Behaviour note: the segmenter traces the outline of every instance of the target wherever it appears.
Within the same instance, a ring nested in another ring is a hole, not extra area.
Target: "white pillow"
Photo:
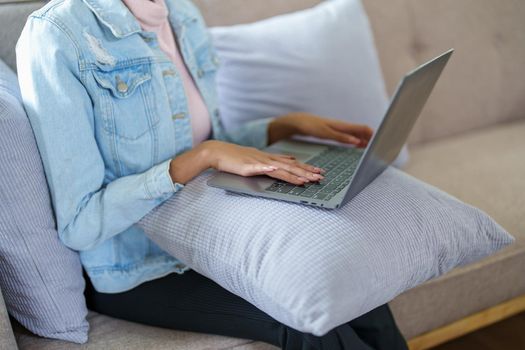
[[[445,193],[394,168],[389,168],[351,201],[339,210],[329,210],[229,193],[205,185],[210,174],[201,175],[163,204],[152,211],[139,223],[149,237],[171,254],[184,262],[194,270],[210,278],[231,292],[242,297],[279,321],[301,331],[320,336],[337,326],[353,319],[391,300],[401,293],[454,268],[480,259],[511,243],[514,239],[482,211],[465,204]]]
[[[221,64],[217,77],[217,83],[222,119],[226,128],[236,128],[248,120],[278,116],[291,112],[302,111],[357,123],[363,123],[377,128],[389,104],[370,26],[364,10],[359,0],[331,0],[307,10],[272,18],[251,24],[211,28],[211,33]],[[401,165],[408,160],[408,152],[404,147],[395,165]]]

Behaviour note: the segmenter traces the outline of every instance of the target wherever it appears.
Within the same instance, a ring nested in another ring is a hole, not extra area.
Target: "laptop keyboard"
[[[362,154],[361,150],[332,146],[327,149],[305,163],[324,169],[326,172],[322,181],[309,183],[301,186],[297,186],[280,180],[276,181],[266,189],[266,191],[291,195],[305,198],[306,199],[313,199],[327,201],[331,199],[348,185],[354,173],[355,169]]]

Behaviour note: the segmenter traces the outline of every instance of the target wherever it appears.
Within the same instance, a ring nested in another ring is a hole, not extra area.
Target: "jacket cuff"
[[[242,132],[236,132],[237,135],[243,135],[238,143],[240,144],[249,146],[261,149],[268,145],[268,129],[269,125],[275,118],[265,118],[251,121],[247,123],[241,128]]]
[[[155,166],[148,170],[145,174],[145,189],[146,195],[148,199],[165,199],[170,196],[184,187],[184,185],[177,183],[173,182],[169,173],[170,164],[172,159],[169,159]]]

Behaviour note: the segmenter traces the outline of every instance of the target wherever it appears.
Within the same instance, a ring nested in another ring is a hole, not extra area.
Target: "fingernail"
[[[297,178],[301,181],[305,182],[309,182],[309,180],[308,179],[303,177],[302,177]]]
[[[265,166],[264,168],[263,166],[263,171],[265,171],[269,172],[277,170],[277,168],[273,166]]]

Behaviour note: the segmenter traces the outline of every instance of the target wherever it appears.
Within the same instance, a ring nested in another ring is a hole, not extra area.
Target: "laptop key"
[[[282,185],[278,183],[274,183],[269,187],[265,189],[268,191],[275,192],[279,190],[282,186]]]
[[[327,196],[327,194],[323,193],[318,193],[314,195],[313,199],[319,199],[324,200]]]
[[[292,195],[299,195],[307,190],[305,189],[307,188],[301,187],[296,187],[289,192],[288,193]]]
[[[315,194],[317,192],[313,191],[304,191],[304,192],[300,194],[300,197],[312,198]]]
[[[295,188],[295,185],[287,184],[279,188],[276,192],[281,193],[288,193],[293,189]]]
[[[348,185],[355,171],[356,165],[362,153],[349,153],[347,148],[329,148],[308,161],[306,163],[325,169],[323,181],[308,183],[302,186],[297,186],[281,181],[277,181],[266,189],[269,191],[308,198],[314,198],[320,200],[329,200],[333,197]]]
[[[327,186],[327,187],[321,189],[319,192],[322,193],[330,194],[331,193],[335,190],[336,190],[336,187],[331,186]]]

